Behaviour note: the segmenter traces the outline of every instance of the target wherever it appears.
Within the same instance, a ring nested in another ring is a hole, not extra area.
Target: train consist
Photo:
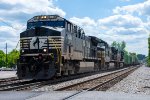
[[[18,63],[17,74],[20,79],[49,79],[55,76],[67,75],[86,72],[93,71],[98,71],[104,69],[108,69],[110,65],[110,64],[114,64],[115,68],[124,67],[122,66],[127,65],[124,61],[124,51],[118,50],[117,48],[109,46],[107,42],[103,41],[103,40],[93,36],[86,36],[83,29],[80,27],[61,17],[57,15],[39,15],[41,16],[36,16],[28,20],[27,25],[27,29],[23,32],[20,35],[20,57],[18,61]],[[135,64],[138,62],[130,62],[130,64]]]

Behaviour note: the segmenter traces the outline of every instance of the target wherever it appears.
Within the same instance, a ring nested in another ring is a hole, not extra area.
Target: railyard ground
[[[18,77],[16,75],[16,71],[0,71],[0,79],[8,78],[13,77]]]
[[[134,72],[120,82],[118,83],[108,90],[108,91],[119,92],[127,93],[138,94],[143,94],[150,95],[150,67],[146,67],[145,65],[142,65],[139,69]]]
[[[82,100],[86,99],[87,100],[92,100],[90,99],[99,100],[150,100],[150,68],[143,65],[127,77],[115,85],[105,92],[101,91],[90,91],[74,97],[70,99],[77,100],[81,99]],[[9,91],[7,92],[0,92],[0,100],[42,100],[59,100],[69,96],[77,92],[78,91],[51,91],[47,92],[41,91],[31,91],[19,92]],[[8,71],[4,72],[0,72],[0,78],[4,78],[6,76],[4,75],[8,76],[5,78],[11,77],[15,75],[15,72],[13,71],[9,73]],[[7,74],[5,74],[6,72]]]

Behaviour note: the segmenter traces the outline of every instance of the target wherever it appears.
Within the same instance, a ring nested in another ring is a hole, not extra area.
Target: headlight
[[[24,52],[23,48],[21,52],[24,53]]]
[[[44,52],[47,52],[47,49],[43,49]]]

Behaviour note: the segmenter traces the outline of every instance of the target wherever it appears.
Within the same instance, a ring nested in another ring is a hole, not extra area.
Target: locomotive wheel
[[[102,66],[101,62],[99,63],[98,64],[98,71],[100,71]]]
[[[75,68],[73,67],[70,73],[71,75],[75,74]]]
[[[80,68],[79,64],[75,64],[74,66],[75,70],[74,68],[74,73],[77,74],[78,73]]]
[[[118,63],[114,62],[114,68],[117,69],[118,67],[117,68],[117,64]]]
[[[109,68],[109,63],[104,64],[106,65],[106,70],[110,69]]]
[[[64,71],[61,71],[61,76],[64,76]]]
[[[72,75],[75,73],[75,68],[73,62],[70,62],[69,67],[72,69],[69,70],[69,74]]]
[[[120,69],[121,65],[120,67],[120,62],[118,62],[118,69]]]
[[[68,70],[68,75],[73,75],[74,74],[74,70]]]
[[[98,65],[98,63],[94,63],[94,71],[98,71],[99,70]]]
[[[119,64],[120,63],[116,62],[116,69],[119,69]]]
[[[122,67],[124,68],[124,63],[122,63]]]

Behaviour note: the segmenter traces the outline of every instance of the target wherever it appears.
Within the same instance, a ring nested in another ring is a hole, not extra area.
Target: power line
[[[16,28],[15,28],[10,24],[4,20],[0,18],[0,21],[8,26],[10,26],[12,29],[17,30]],[[6,44],[6,64],[7,62],[7,42]],[[15,51],[19,43],[19,40],[18,42],[15,49]],[[6,65],[7,67],[7,64]]]
[[[12,26],[12,25],[0,18],[0,21],[8,26],[9,26],[13,29],[18,30]]]

